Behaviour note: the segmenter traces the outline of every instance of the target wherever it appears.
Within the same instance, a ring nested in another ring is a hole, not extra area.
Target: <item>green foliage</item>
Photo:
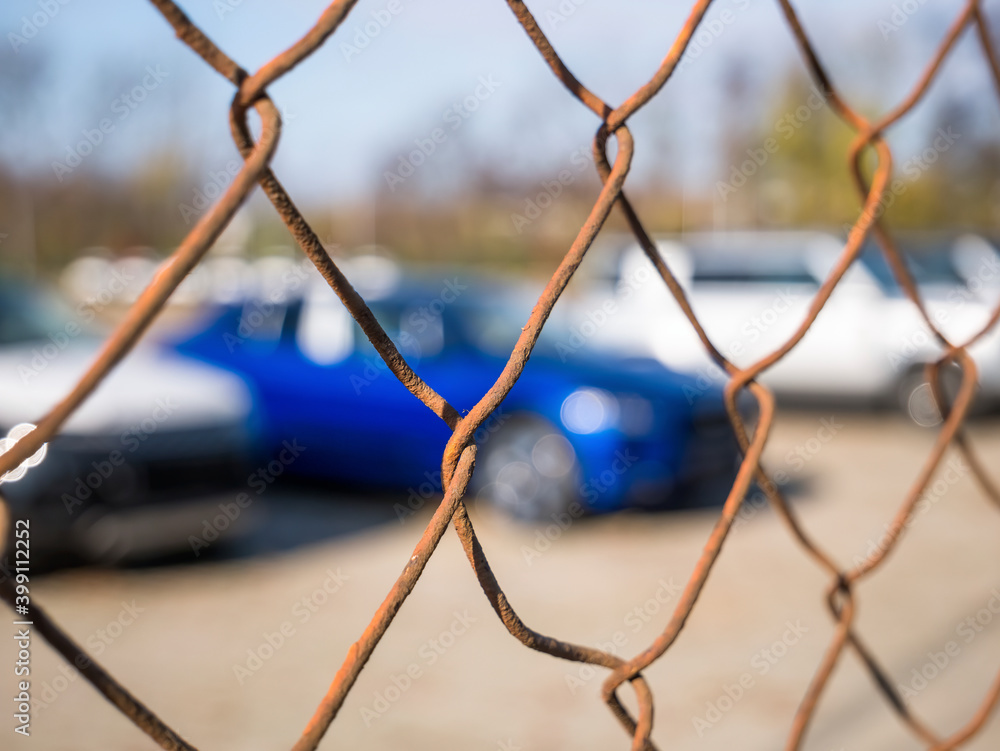
[[[826,226],[838,228],[849,226],[856,220],[863,205],[848,158],[855,133],[821,101],[820,93],[797,77],[789,79],[762,125],[731,138],[725,173],[716,184],[715,201],[724,203],[727,225]],[[881,201],[880,214],[890,226],[912,229],[971,227],[990,233],[1000,227],[996,198],[1000,192],[1000,146],[996,141],[979,138],[952,113],[942,111],[915,154],[895,158],[891,186]],[[868,146],[861,156],[861,172],[869,185],[878,162],[874,148]],[[895,153],[901,151],[891,129],[886,136]],[[942,131],[951,134],[945,140],[937,137]]]

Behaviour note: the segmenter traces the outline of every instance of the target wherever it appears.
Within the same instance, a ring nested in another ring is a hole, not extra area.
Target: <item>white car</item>
[[[917,422],[930,425],[939,420],[923,374],[923,366],[942,352],[912,303],[905,298],[875,247],[870,244],[845,276],[802,341],[759,379],[784,399],[900,402]],[[734,363],[744,368],[780,347],[803,322],[811,301],[845,246],[836,237],[818,232],[755,232],[696,233],[657,241],[658,248],[685,289],[694,310],[714,344]],[[591,264],[598,273],[582,278],[583,294],[577,294],[570,313],[570,324],[589,345],[635,355],[651,355],[674,369],[698,373],[705,384],[722,382],[723,373],[708,356],[689,323],[639,246],[634,243]],[[929,313],[948,337],[960,342],[986,323],[1000,294],[1000,255],[982,239],[965,237],[944,260],[938,255],[918,256],[913,265]],[[969,350],[978,364],[981,390],[976,406],[989,406],[1000,400],[1000,327],[996,327]]]
[[[111,372],[43,450],[0,479],[0,492],[10,503],[14,517],[29,521],[32,562],[82,560],[110,562],[175,552],[188,546],[189,535],[200,534],[203,522],[220,514],[219,504],[231,501],[253,465],[252,399],[246,384],[231,374],[150,344],[140,344]],[[102,340],[86,331],[93,316],[84,306],[68,312],[36,289],[6,280],[0,282],[0,444],[3,450],[66,395],[96,357]]]

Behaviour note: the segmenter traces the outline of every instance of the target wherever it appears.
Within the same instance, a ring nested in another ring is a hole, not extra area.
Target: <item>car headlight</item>
[[[46,442],[31,456],[26,459],[19,465],[0,476],[0,483],[17,481],[24,477],[29,468],[39,465],[46,457],[48,445]],[[6,437],[0,438],[0,456],[12,448],[22,438],[36,429],[36,426],[30,423],[22,423],[12,427]]]
[[[617,398],[609,392],[600,389],[587,387],[578,389],[571,393],[563,402],[560,409],[560,418],[564,426],[573,433],[585,435],[595,433],[617,425],[620,411]]]

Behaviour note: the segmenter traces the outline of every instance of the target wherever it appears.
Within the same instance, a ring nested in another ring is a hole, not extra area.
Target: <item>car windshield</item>
[[[925,283],[954,284],[964,284],[965,280],[958,273],[950,255],[946,249],[935,252],[921,254],[915,258],[911,257],[911,268],[918,282]]]
[[[774,285],[816,285],[815,279],[800,256],[788,254],[779,255],[750,251],[743,253],[721,253],[711,250],[695,249],[693,253],[693,266],[692,281],[696,283],[765,284]]]
[[[479,294],[474,301],[471,297],[444,306],[438,301],[415,297],[411,300],[385,300],[371,303],[369,308],[406,358],[432,357],[440,353],[448,346],[470,346],[479,351],[498,357],[507,357],[515,345],[521,329],[530,315],[535,300],[511,295]],[[567,340],[568,331],[557,315],[543,329],[535,351],[553,350],[557,342]],[[362,352],[374,355],[374,349],[358,326],[355,338]]]
[[[450,347],[469,347],[492,356],[508,358],[537,300],[530,295],[477,287],[474,293],[464,293],[460,298],[447,302],[440,296],[432,298],[418,292],[369,301],[369,308],[404,357],[415,360],[437,356]],[[335,305],[307,305],[298,335],[300,344],[311,358],[320,362],[341,361],[352,348],[367,358],[379,356],[367,337],[338,301]],[[558,343],[570,341],[571,333],[558,307],[543,328],[535,351],[553,353]],[[341,331],[342,324],[353,331],[345,352],[341,334],[336,337],[341,343],[334,354],[318,350],[319,345],[331,338],[331,330]],[[313,339],[317,340],[317,346],[309,346]]]
[[[957,271],[949,254],[947,246],[940,246],[907,253],[906,259],[909,270],[918,284],[937,284],[964,285],[964,281]],[[880,248],[870,242],[860,255],[860,260],[876,279],[883,289],[898,296],[902,291],[889,264]]]
[[[479,300],[476,304],[464,304],[456,311],[461,338],[481,351],[500,357],[508,357],[515,346],[521,331],[531,314],[536,299],[506,297],[493,297]],[[542,330],[535,348],[536,352],[553,351],[558,342],[566,342],[569,337],[568,328],[556,309]]]
[[[34,287],[9,280],[1,280],[0,285],[0,345],[13,345],[43,340],[56,333],[65,329],[68,322],[72,320],[68,310],[58,300]]]

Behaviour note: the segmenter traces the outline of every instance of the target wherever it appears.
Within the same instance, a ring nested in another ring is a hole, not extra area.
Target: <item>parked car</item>
[[[911,233],[897,236],[897,242],[906,253],[909,267],[925,296],[936,303],[944,303],[957,310],[971,303],[977,312],[994,309],[1000,301],[1000,253],[986,238],[971,234]],[[869,240],[861,257],[868,269],[883,287],[894,294],[902,294],[885,259],[875,243]]]
[[[870,244],[853,264],[802,341],[760,378],[784,400],[827,401],[901,405],[918,422],[929,425],[939,420],[924,378],[923,366],[942,352],[915,308],[896,283],[878,249]],[[810,303],[844,246],[834,236],[811,232],[727,232],[684,235],[660,240],[657,246],[685,288],[693,308],[717,348],[738,365],[746,366],[777,349],[803,322]],[[576,300],[574,317],[578,321],[613,298],[617,313],[591,337],[593,345],[616,353],[653,356],[669,367],[698,374],[703,379],[722,382],[723,372],[712,362],[680,309],[637,244],[624,248]],[[970,336],[989,319],[992,309],[988,284],[975,285],[957,270],[989,276],[998,260],[990,245],[966,239],[952,255],[925,253],[912,261],[929,312],[947,334],[957,340]],[[979,408],[990,408],[1000,402],[1000,329],[995,329],[970,349],[980,371]]]
[[[252,398],[242,380],[220,369],[150,344],[141,344],[113,370],[40,453],[0,480],[0,492],[9,502],[15,518],[28,520],[33,565],[73,560],[116,561],[154,556],[187,548],[189,534],[198,533],[204,520],[219,514],[219,502],[229,502],[246,481],[255,449]],[[0,285],[0,437],[18,438],[67,394],[96,356],[102,340],[88,330],[95,312],[83,304],[71,312],[43,290],[7,278]]]
[[[699,481],[732,479],[737,453],[718,387],[699,389],[693,380],[648,359],[592,358],[579,351],[570,363],[559,357],[557,345],[569,336],[551,320],[529,364],[505,402],[475,434],[480,450],[472,492],[522,518],[546,518],[568,510],[609,511],[633,505],[682,505],[695,499]],[[243,304],[216,308],[204,328],[177,345],[180,351],[241,374],[258,397],[266,444],[275,452],[287,441],[296,441],[304,451],[288,471],[355,487],[403,491],[414,506],[440,485],[440,461],[450,431],[393,376],[333,292],[318,277],[305,293],[280,302],[247,299]],[[460,410],[470,409],[497,379],[534,301],[501,285],[475,282],[448,274],[442,278],[405,276],[384,265],[363,288],[356,272],[353,277],[380,322],[421,376]]]

